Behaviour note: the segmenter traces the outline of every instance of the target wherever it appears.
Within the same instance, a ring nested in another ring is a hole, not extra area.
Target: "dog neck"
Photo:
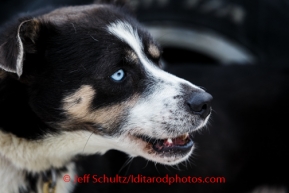
[[[1,178],[0,185],[0,192],[9,192],[7,193],[14,192],[18,192],[22,189],[25,189],[26,187],[26,180],[25,182],[26,175],[24,171],[22,170],[17,169],[14,165],[3,156],[0,153],[0,180]]]
[[[73,182],[65,182],[61,179],[64,175],[75,176],[75,166],[73,162],[64,167],[57,169],[53,168],[49,170],[37,173],[32,173],[28,171],[18,168],[12,163],[2,155],[0,153],[0,192],[11,193],[31,193],[29,192],[42,193],[49,192],[51,191],[57,193],[66,193],[71,192],[74,186]]]
[[[72,159],[75,155],[71,150],[69,155],[61,155],[61,152],[66,148],[64,142],[68,140],[63,138],[64,134],[60,134],[55,137],[49,133],[38,139],[33,136],[33,132],[37,130],[37,125],[41,124],[39,119],[33,114],[23,93],[24,87],[17,79],[8,75],[4,72],[0,70],[0,105],[1,109],[0,114],[1,119],[0,124],[0,193],[27,193],[29,192],[42,193],[45,181],[43,174],[50,172],[51,168],[57,168],[57,189],[56,193],[67,193],[73,186],[69,183],[64,183],[61,176],[67,174],[74,175],[74,163]]]
[[[61,151],[61,146],[63,147],[62,151],[65,150],[65,139],[61,137],[66,135],[59,134],[54,137],[47,126],[42,122],[32,110],[29,105],[29,100],[25,94],[26,93],[25,86],[16,79],[10,76],[8,76],[0,82],[0,105],[1,109],[0,114],[1,119],[0,124],[0,154],[12,163],[15,167],[32,172],[40,172],[51,169],[51,167],[60,168],[70,162],[74,154],[60,155]],[[46,134],[41,133],[44,129]],[[58,148],[58,153],[54,151]]]

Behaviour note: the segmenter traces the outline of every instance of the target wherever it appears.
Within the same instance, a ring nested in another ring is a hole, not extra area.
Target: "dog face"
[[[27,129],[25,137],[15,132],[2,133],[2,138],[6,140],[13,138],[18,140],[26,151],[34,151],[37,156],[17,161],[16,165],[34,170],[46,169],[52,166],[59,167],[74,156],[80,154],[103,153],[110,149],[116,149],[127,153],[132,156],[141,156],[153,161],[165,164],[175,164],[187,159],[192,152],[194,147],[190,134],[203,127],[208,121],[211,109],[210,104],[212,97],[202,89],[161,69],[160,57],[161,53],[159,46],[139,24],[121,8],[110,5],[92,5],[85,6],[62,8],[31,18],[21,20],[16,27],[12,27],[1,42],[0,68],[9,78],[19,76],[18,82],[24,87],[27,94],[27,102],[31,110],[44,125],[38,129]],[[15,156],[6,149],[4,153],[11,155],[11,159]],[[47,164],[39,165],[40,159]]]

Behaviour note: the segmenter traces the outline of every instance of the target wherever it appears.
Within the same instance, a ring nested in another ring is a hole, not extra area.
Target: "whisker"
[[[97,38],[96,40],[91,34],[90,37],[94,40],[98,42]]]
[[[158,170],[156,165],[159,163],[155,162],[154,163],[155,167],[158,173],[159,174],[160,174],[159,170]]]
[[[86,142],[82,152],[84,152],[85,149],[87,144],[88,144],[89,139],[91,138],[92,134],[94,134],[94,131],[92,131],[92,132],[88,138]]]
[[[149,161],[147,159],[146,164],[142,169],[145,169],[148,165]]]
[[[73,27],[76,34],[77,32],[75,26],[72,22],[71,24]]]
[[[127,159],[118,172],[119,173],[129,164],[132,162],[133,158],[134,157],[131,157]]]

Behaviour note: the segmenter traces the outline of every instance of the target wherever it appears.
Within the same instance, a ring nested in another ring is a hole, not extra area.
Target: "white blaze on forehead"
[[[109,25],[108,27],[108,31],[112,34],[116,36],[121,40],[129,45],[134,51],[136,53],[142,64],[145,68],[148,73],[153,77],[159,78],[165,81],[173,83],[183,83],[188,84],[192,87],[196,89],[200,89],[200,88],[188,82],[164,71],[155,66],[147,57],[144,53],[143,48],[143,44],[140,37],[139,36],[137,30],[132,27],[129,23],[122,21],[116,21],[116,22]]]

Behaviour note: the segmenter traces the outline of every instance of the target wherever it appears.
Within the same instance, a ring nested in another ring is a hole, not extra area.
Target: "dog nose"
[[[203,118],[205,118],[210,114],[211,110],[211,102],[213,98],[209,93],[205,92],[194,92],[189,98],[187,101],[188,106],[189,104],[190,110],[191,110],[193,114],[199,115]]]

